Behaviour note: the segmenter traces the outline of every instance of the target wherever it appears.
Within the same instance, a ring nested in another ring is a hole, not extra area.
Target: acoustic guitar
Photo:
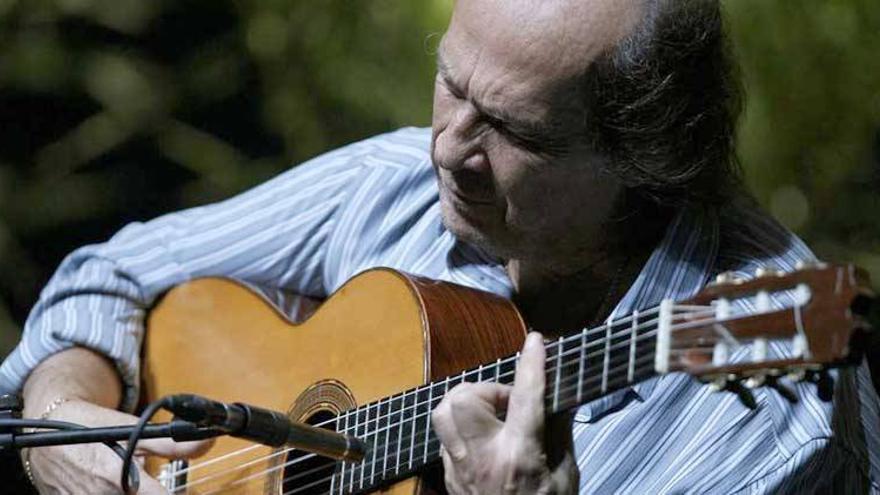
[[[360,462],[338,461],[290,449],[256,446],[234,438],[220,438],[207,455],[188,464],[179,460],[148,459],[147,469],[173,493],[253,493],[277,495],[345,494],[381,491],[398,495],[432,491],[430,472],[440,464],[439,442],[430,428],[430,412],[456,383],[484,381],[511,383],[518,353],[528,329],[512,304],[505,299],[462,286],[420,278],[387,269],[373,269],[352,278],[301,324],[294,324],[259,295],[231,280],[214,278],[193,281],[170,290],[148,316],[143,373],[145,399],[151,401],[168,394],[193,393],[228,402],[244,402],[288,413],[290,418],[358,437],[368,449]],[[827,368],[858,361],[867,324],[862,315],[872,296],[864,272],[852,266],[815,264],[788,274],[765,270],[746,281],[725,274],[689,301],[664,301],[656,308],[627,315],[601,326],[547,342],[545,406],[548,414],[560,413],[661,373],[685,372],[720,389],[732,390],[748,400],[750,387],[773,386],[786,396],[786,380],[811,380],[828,389]],[[788,341],[795,356],[779,361],[767,347],[774,341]],[[785,291],[794,304],[786,308],[772,305],[772,295]],[[735,304],[744,297],[752,304]]]

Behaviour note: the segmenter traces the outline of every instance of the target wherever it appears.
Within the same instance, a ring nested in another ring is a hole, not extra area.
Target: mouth
[[[447,184],[446,188],[457,201],[468,205],[479,206],[491,206],[495,204],[494,198],[490,197],[482,197],[467,195],[459,191],[456,187]]]

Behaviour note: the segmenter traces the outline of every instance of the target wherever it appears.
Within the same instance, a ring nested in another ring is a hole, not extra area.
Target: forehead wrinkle
[[[494,119],[514,124],[520,127],[531,130],[537,130],[544,127],[544,123],[542,119],[530,119],[525,116],[531,112],[525,111],[519,112],[512,112],[503,105],[495,105],[474,94],[465,94],[466,98],[470,101],[479,112]],[[461,83],[456,79],[455,70],[449,63],[444,55],[444,49],[438,49],[436,60],[438,73],[445,79],[447,83],[451,83],[455,88],[461,90]],[[486,100],[490,100],[493,98],[486,98]]]

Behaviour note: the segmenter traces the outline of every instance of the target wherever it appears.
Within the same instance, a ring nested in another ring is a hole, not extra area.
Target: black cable
[[[74,423],[62,421],[21,418],[2,418],[0,421],[0,428],[34,428],[58,430],[71,430],[84,429],[85,426]]]
[[[128,439],[134,425],[68,429],[11,435],[0,434],[0,450],[6,447],[23,448],[111,441],[124,441]],[[207,427],[203,427],[180,419],[175,419],[170,422],[157,424],[153,423],[148,424],[140,435],[140,439],[154,438],[170,438],[177,442],[204,439],[224,435],[222,431]],[[5,422],[0,418],[0,429],[7,428],[26,427],[49,428],[47,424],[35,423]]]
[[[79,430],[88,429],[84,425],[64,421],[21,418],[10,419],[4,418],[0,420],[0,428],[18,428],[22,427],[58,430]],[[102,442],[112,450],[125,462],[126,451],[117,442],[111,441]],[[139,484],[139,473],[136,468],[135,470],[125,474],[126,480],[131,477],[131,484],[138,488]]]
[[[128,495],[133,495],[137,493],[139,486],[139,478],[133,484],[129,484],[129,474],[131,471],[133,455],[137,444],[149,420],[161,409],[166,407],[169,401],[167,396],[157,401],[150,403],[143,411],[129,437],[127,445],[123,455],[123,464],[121,478],[121,485],[124,493]],[[138,472],[135,469],[134,473]]]

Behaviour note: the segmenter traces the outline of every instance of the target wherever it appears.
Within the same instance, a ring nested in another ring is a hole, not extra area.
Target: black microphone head
[[[212,420],[224,420],[226,416],[226,409],[222,403],[215,401],[193,394],[178,394],[166,397],[166,409],[173,413],[177,417],[194,423],[205,424],[212,424]]]

